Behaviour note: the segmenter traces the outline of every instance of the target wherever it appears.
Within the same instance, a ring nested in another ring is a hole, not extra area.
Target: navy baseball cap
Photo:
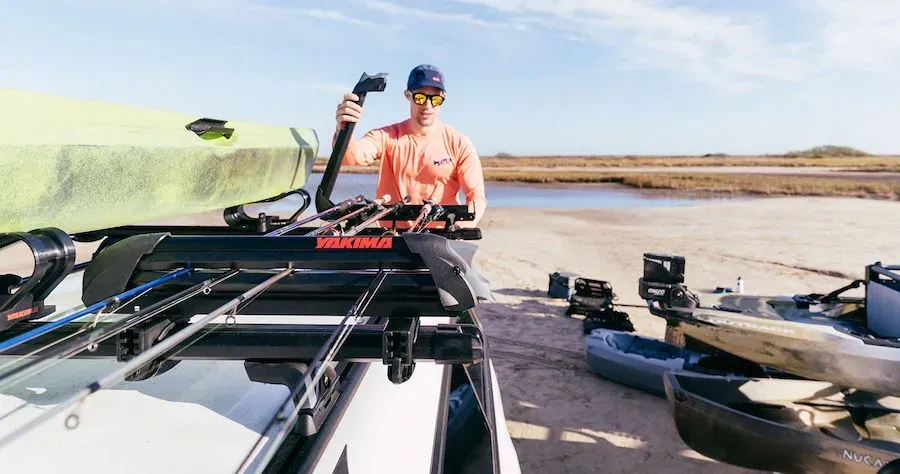
[[[422,64],[414,68],[410,73],[407,84],[407,90],[412,91],[422,87],[431,86],[438,88],[445,91],[444,78],[443,73],[435,66],[427,64]]]

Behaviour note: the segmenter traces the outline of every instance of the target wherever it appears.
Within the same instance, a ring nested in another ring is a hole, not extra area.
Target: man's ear
[[[403,93],[404,97],[409,100],[411,98],[411,94],[409,90],[404,90]]]

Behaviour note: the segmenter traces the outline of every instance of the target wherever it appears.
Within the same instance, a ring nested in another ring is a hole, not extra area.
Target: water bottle
[[[740,275],[737,279],[737,293],[739,294],[743,294],[744,292],[744,283]]]

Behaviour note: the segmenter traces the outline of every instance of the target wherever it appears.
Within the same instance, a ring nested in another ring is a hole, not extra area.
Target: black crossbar
[[[257,324],[235,324],[197,335],[186,342],[187,346],[179,349],[168,360],[226,360],[285,361],[305,361],[313,358],[337,325]],[[459,364],[480,363],[483,357],[482,340],[465,325],[448,324],[433,326],[419,326],[412,354],[417,361],[432,361],[439,364]],[[337,353],[335,360],[362,362],[382,361],[382,350],[383,324],[363,324],[355,327]],[[70,324],[8,350],[4,355],[23,355],[28,354],[77,331],[81,325]],[[75,355],[74,359],[108,359],[118,356],[118,336],[100,342],[94,351],[85,350]],[[9,331],[17,333],[29,331],[44,323],[29,322],[18,325]]]

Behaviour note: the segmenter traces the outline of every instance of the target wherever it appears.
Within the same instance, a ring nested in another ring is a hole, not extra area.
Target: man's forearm
[[[485,198],[477,198],[466,203],[467,205],[474,213],[476,217],[471,221],[465,221],[459,222],[458,226],[462,228],[474,228],[478,226],[486,211],[487,203]]]
[[[381,152],[383,144],[379,141],[382,134],[376,131],[372,131],[363,136],[361,140],[355,140],[351,137],[348,141],[347,146],[342,161],[342,165],[355,166],[366,166],[372,164],[378,157]],[[332,138],[332,148],[335,145],[340,129],[338,126]]]

